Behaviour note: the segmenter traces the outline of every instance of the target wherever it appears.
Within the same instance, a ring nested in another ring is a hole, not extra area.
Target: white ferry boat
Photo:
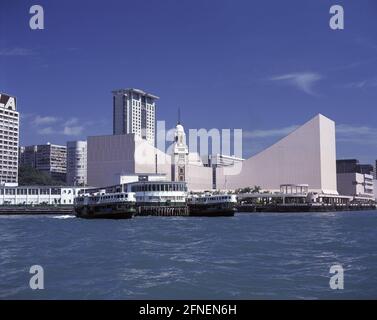
[[[135,194],[131,192],[122,192],[106,193],[104,189],[98,192],[83,194],[75,198],[74,208],[77,217],[84,218],[98,218],[121,219],[127,219],[132,218],[136,211],[136,203]]]
[[[203,195],[192,195],[188,197],[187,202],[188,207],[190,216],[206,216],[210,217],[221,216],[233,216],[236,211],[237,198],[236,195],[228,194],[210,194],[208,193]]]

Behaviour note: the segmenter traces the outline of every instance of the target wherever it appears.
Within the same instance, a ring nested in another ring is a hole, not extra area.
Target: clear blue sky
[[[248,156],[275,141],[316,114],[321,113],[334,120],[338,127],[337,157],[354,157],[366,162],[377,159],[377,0],[342,1],[338,0],[255,0],[148,0],[128,1],[114,0],[98,1],[48,0],[28,1],[0,0],[0,90],[18,97],[18,109],[22,113],[21,144],[28,144],[50,142],[59,143],[92,135],[112,133],[112,89],[127,87],[140,88],[162,97],[158,103],[158,119],[166,119],[168,126],[174,126],[177,116],[177,107],[181,108],[185,128],[241,128],[245,131],[244,156]],[[329,8],[334,4],[343,4],[345,12],[345,30],[335,32],[329,28]],[[32,31],[29,27],[29,7],[34,4],[41,4],[45,10],[45,31]]]

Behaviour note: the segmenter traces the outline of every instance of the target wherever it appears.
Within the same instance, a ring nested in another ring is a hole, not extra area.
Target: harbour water
[[[377,298],[377,211],[362,211],[358,212],[315,213],[238,213],[234,217],[212,218],[174,217],[138,217],[128,220],[84,220],[69,216],[0,216],[0,299],[304,299]],[[344,269],[344,290],[332,290],[329,285],[330,267],[335,264],[341,264]],[[33,265],[41,265],[44,269],[44,290],[31,290],[29,286],[30,275],[29,268]]]

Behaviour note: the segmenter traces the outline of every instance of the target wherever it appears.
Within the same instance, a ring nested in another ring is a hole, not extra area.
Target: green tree
[[[64,185],[66,184],[62,181],[53,179],[47,173],[39,171],[36,169],[32,167],[28,166],[20,166],[19,169],[19,175],[18,182],[20,186],[31,185],[38,185],[43,186],[47,185],[52,186]]]

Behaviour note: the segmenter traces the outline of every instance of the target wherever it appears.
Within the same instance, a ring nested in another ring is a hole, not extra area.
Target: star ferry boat
[[[77,217],[91,219],[91,218],[114,219],[131,219],[136,212],[136,201],[135,194],[131,192],[112,192],[107,194],[105,190],[101,190],[98,192],[86,193],[82,194],[75,198],[74,207]]]
[[[233,194],[213,194],[207,193],[200,195],[190,195],[187,200],[187,203],[190,214],[190,216],[205,216],[209,217],[222,216],[234,216],[235,212],[236,212],[237,196]]]

